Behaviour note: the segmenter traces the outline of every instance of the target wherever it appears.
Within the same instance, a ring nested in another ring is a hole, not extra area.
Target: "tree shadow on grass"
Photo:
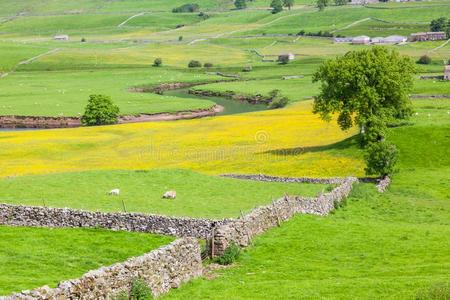
[[[357,135],[351,137],[333,144],[324,145],[320,146],[302,147],[289,148],[270,150],[263,153],[267,154],[271,154],[281,156],[295,156],[307,153],[312,153],[325,151],[330,150],[347,150],[353,148],[359,148],[359,140]]]

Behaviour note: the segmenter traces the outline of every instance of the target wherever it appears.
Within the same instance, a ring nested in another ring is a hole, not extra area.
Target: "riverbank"
[[[7,129],[43,129],[66,128],[82,127],[81,118],[71,117],[55,117],[33,116],[0,116],[0,128]],[[119,119],[118,124],[145,122],[168,121],[199,118],[213,116],[223,111],[224,110],[223,106],[215,105],[208,109],[189,111],[181,111],[173,113],[142,114],[134,115],[120,116]]]

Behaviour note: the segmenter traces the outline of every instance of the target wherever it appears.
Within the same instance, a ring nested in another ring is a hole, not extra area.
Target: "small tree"
[[[329,2],[329,0],[317,0],[316,4],[319,9],[319,11],[323,11],[325,8],[326,7],[328,6]]]
[[[84,126],[88,126],[105,125],[114,124],[118,122],[119,112],[119,107],[113,104],[112,100],[109,96],[101,95],[90,95],[88,103],[85,109],[85,112],[81,119],[81,121]]]
[[[178,38],[178,42],[179,40],[180,42],[183,40],[183,36],[179,36]]]
[[[417,62],[419,64],[427,64],[425,65],[431,64],[432,60],[428,55],[424,55],[422,56],[421,56]]]
[[[325,62],[313,76],[313,82],[321,81],[320,94],[315,97],[313,112],[319,114],[323,120],[330,121],[332,114],[339,113],[337,121],[342,130],[346,130],[355,125],[359,125],[363,141],[369,142],[373,139],[365,133],[376,131],[376,127],[382,127],[377,133],[382,133],[386,124],[394,119],[404,119],[410,116],[412,112],[409,94],[413,86],[415,67],[413,61],[408,57],[402,56],[395,50],[391,51],[384,47],[372,47],[374,48],[358,51],[352,51]],[[383,138],[379,136],[372,135],[378,140]]]
[[[270,7],[272,8],[272,14],[275,14],[281,12],[283,9],[283,5],[281,1],[282,0],[273,0],[271,3]]]
[[[247,7],[246,0],[236,0],[234,3],[234,4],[237,10],[238,9],[245,9]]]
[[[200,62],[196,60],[191,60],[188,65],[189,68],[198,68],[202,66],[201,62]]]
[[[446,31],[447,27],[447,19],[444,17],[440,17],[440,18],[432,20],[430,24],[430,30],[433,32]]]
[[[293,0],[283,0],[283,6],[288,8],[290,11],[291,9],[294,5],[295,1]]]
[[[367,151],[365,157],[367,167],[366,167],[365,171],[367,175],[379,175],[380,177],[384,177],[392,174],[395,170],[395,166],[397,161],[398,155],[398,151],[395,145],[385,141],[381,141],[373,143],[368,146]]]
[[[206,64],[205,62],[203,66],[205,67],[203,68],[212,68],[213,66],[213,64],[208,62]]]
[[[162,59],[160,58],[156,58],[154,61],[153,66],[158,67],[160,67],[162,64]]]
[[[268,104],[268,108],[273,109],[281,108],[285,106],[286,106],[289,101],[290,100],[286,97],[282,96],[281,91],[277,89],[276,89],[269,92]]]
[[[188,3],[190,4],[185,4],[179,7],[173,9],[172,12],[175,13],[185,13],[190,12],[190,13],[194,12],[198,12],[200,8],[198,4],[194,3]]]

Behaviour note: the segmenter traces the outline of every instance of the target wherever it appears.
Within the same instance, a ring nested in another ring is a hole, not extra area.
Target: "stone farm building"
[[[350,3],[350,4],[357,5],[363,5],[373,3],[377,3],[380,1],[378,0],[351,0]]]
[[[366,36],[359,36],[352,39],[352,44],[369,44],[371,40],[370,37]]]
[[[69,36],[67,35],[57,35],[52,39],[59,41],[67,41],[69,40]]]
[[[354,40],[353,39],[352,37],[337,37],[333,38],[333,40],[335,43],[350,43]]]
[[[290,61],[295,59],[295,55],[292,53],[289,53],[285,54],[280,54],[278,57],[278,61],[282,61],[286,59]]]
[[[444,80],[446,80],[450,81],[450,65],[446,65],[444,69]]]
[[[391,35],[393,36],[389,36],[381,40],[381,43],[386,44],[397,44],[402,43],[407,41],[407,37],[403,36],[395,35]]]
[[[445,40],[446,38],[446,33],[444,32],[421,32],[419,33],[415,33],[411,34],[409,40],[413,42],[418,41],[426,41]]]

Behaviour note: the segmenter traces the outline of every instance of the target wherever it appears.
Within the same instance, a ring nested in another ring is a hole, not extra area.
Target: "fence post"
[[[215,246],[215,226],[214,224],[211,232],[211,252],[210,256],[212,260],[214,258]]]

